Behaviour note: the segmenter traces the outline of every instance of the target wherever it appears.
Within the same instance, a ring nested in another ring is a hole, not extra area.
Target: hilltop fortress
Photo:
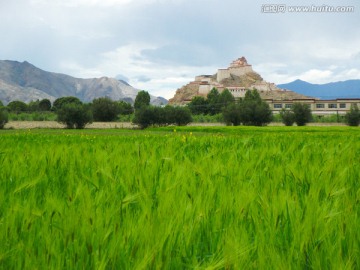
[[[244,56],[233,61],[227,69],[219,69],[215,75],[200,75],[195,77],[195,80],[177,90],[175,96],[168,102],[171,104],[183,104],[189,102],[195,96],[206,96],[213,88],[217,88],[220,93],[226,89],[230,91],[235,98],[239,98],[244,96],[247,89],[256,89],[260,92],[282,91],[274,83],[265,82],[258,73],[254,72],[252,66],[247,61]]]

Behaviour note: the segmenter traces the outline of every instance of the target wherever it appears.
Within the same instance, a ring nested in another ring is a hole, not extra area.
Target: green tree
[[[174,124],[180,126],[184,126],[192,122],[192,117],[189,108],[185,107],[173,107],[172,110],[171,118],[170,119],[169,124]]]
[[[226,125],[230,125],[237,126],[241,124],[241,115],[240,106],[237,104],[234,103],[224,107],[223,112],[223,118],[226,124]]]
[[[152,125],[153,125],[156,114],[154,108],[151,106],[143,106],[145,107],[141,107],[135,110],[135,115],[133,121],[133,123],[139,125],[140,129],[144,129]]]
[[[234,104],[235,103],[235,99],[234,97],[228,89],[224,89],[224,91],[220,94],[219,99],[219,103],[220,103],[222,108],[229,106],[230,104]]]
[[[311,110],[308,104],[298,103],[294,103],[292,107],[292,110],[294,114],[294,119],[295,123],[299,126],[304,126],[313,119],[312,118]]]
[[[117,104],[118,104],[119,112],[120,115],[129,115],[133,113],[134,111],[134,110],[131,104],[125,101],[118,101]]]
[[[28,103],[27,108],[28,106],[28,111],[33,112],[35,112],[39,110],[39,100],[35,100],[37,101],[32,101]]]
[[[285,126],[291,126],[293,125],[295,121],[295,117],[294,112],[290,110],[282,109],[280,112],[280,117],[282,121],[283,124],[285,124]]]
[[[0,99],[0,108],[4,106],[2,101]]]
[[[358,104],[352,104],[350,110],[345,116],[345,121],[347,125],[352,126],[358,126],[360,122],[360,111],[357,105]]]
[[[7,106],[7,107],[9,110],[9,111],[17,113],[24,112],[28,110],[28,105],[22,101],[14,101],[10,102]]]
[[[194,96],[189,104],[187,105],[190,110],[192,114],[196,115],[203,114],[207,114],[208,112],[208,102],[204,97],[200,96]]]
[[[143,107],[135,111],[135,116],[132,123],[139,125],[140,129],[144,129],[150,126],[164,126],[173,124],[181,126],[186,125],[192,121],[191,113],[189,109],[185,107],[176,107],[170,106],[162,107],[150,106],[146,106],[148,107]]]
[[[143,107],[146,107],[150,105],[150,96],[148,92],[143,90],[141,91],[139,91],[135,99],[134,106],[135,110],[139,109]]]
[[[215,88],[214,88],[208,93],[207,97],[208,107],[208,112],[210,115],[214,115],[221,112],[222,105],[220,99],[220,95],[217,89]]]
[[[244,125],[259,126],[264,126],[272,121],[272,114],[271,110],[269,106],[266,102],[262,100],[257,90],[255,89],[253,90],[248,90],[245,95],[244,99],[240,101],[240,111],[241,121]]]
[[[51,109],[51,101],[48,99],[43,99],[39,102],[38,106],[40,111],[50,111]]]
[[[57,121],[66,125],[67,128],[72,129],[74,128],[79,129],[83,129],[87,124],[92,123],[93,118],[92,115],[90,108],[85,104],[68,103],[61,106],[61,108],[57,110]]]
[[[53,110],[56,111],[61,109],[62,107],[63,106],[67,104],[72,104],[81,105],[82,103],[77,97],[69,96],[65,97],[61,97],[55,100],[53,104]]]
[[[95,121],[100,121],[107,122],[114,121],[117,117],[120,111],[120,107],[118,103],[113,101],[109,98],[107,97],[102,97],[100,98],[94,99],[91,105],[92,113],[93,113],[93,117]]]
[[[3,107],[1,102],[0,107],[0,129],[3,129],[5,125],[8,121],[8,113],[4,106]]]

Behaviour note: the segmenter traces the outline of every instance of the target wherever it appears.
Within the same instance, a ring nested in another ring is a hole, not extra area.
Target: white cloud
[[[347,80],[356,79],[360,79],[360,69],[352,68],[354,69],[345,70],[336,75],[336,80],[340,81]]]
[[[0,45],[0,59],[26,60],[46,70],[67,73],[72,76],[87,77],[115,76],[121,74],[129,78],[129,83],[155,94],[171,97],[177,89],[199,74],[214,74],[218,68],[225,67],[234,59],[244,55],[265,80],[279,84],[288,82],[299,78],[317,83],[359,78],[360,62],[360,37],[359,18],[360,4],[354,1],[355,13],[345,14],[261,14],[261,3],[254,1],[227,0],[225,4],[219,0],[43,0],[17,0],[2,2],[0,12],[0,34],[2,38]]]
[[[307,71],[302,74],[299,75],[299,79],[313,83],[324,83],[328,82],[331,78],[333,74],[333,72],[329,70],[324,70],[312,69],[308,71]]]
[[[76,77],[85,78],[100,77],[104,76],[115,77],[120,74],[125,74],[130,84],[136,88],[147,90],[152,94],[158,96],[162,96],[169,99],[174,96],[175,92],[178,88],[194,79],[195,76],[201,74],[212,74],[216,72],[216,67],[197,67],[182,65],[164,65],[150,61],[142,55],[143,51],[157,48],[157,46],[152,44],[128,44],[111,51],[100,54],[99,64],[94,67],[85,67],[80,64],[70,60],[64,60],[61,64],[61,72],[71,74]],[[149,78],[148,80],[143,80],[144,77]]]

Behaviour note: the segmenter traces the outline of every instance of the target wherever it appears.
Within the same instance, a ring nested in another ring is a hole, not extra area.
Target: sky
[[[78,78],[115,77],[125,80],[136,88],[145,90],[154,95],[169,98],[173,97],[177,89],[193,80],[195,76],[203,74],[215,74],[218,68],[226,68],[235,59],[245,56],[254,69],[267,81],[279,84],[301,79],[313,83],[324,83],[354,79],[360,79],[360,2],[356,0],[288,0],[279,1],[267,0],[90,0],[0,0],[0,60],[27,61],[43,70],[71,75]],[[297,6],[311,7],[313,12],[298,11],[294,13],[290,10]],[[351,7],[350,11],[339,12],[331,11],[332,7]]]

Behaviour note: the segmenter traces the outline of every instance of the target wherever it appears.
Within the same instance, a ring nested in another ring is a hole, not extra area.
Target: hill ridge
[[[100,97],[108,97],[114,100],[119,100],[134,101],[137,94],[140,90],[133,87],[124,81],[109,77],[93,78],[76,78],[66,74],[51,72],[43,70],[26,61],[22,62],[9,60],[0,60],[0,98],[5,104],[14,100],[20,100],[26,102],[34,100],[46,98],[53,101],[57,98],[65,96],[74,96],[85,102],[90,102],[94,99]],[[151,94],[151,103],[155,105],[166,104],[167,100],[161,97],[156,97]]]

